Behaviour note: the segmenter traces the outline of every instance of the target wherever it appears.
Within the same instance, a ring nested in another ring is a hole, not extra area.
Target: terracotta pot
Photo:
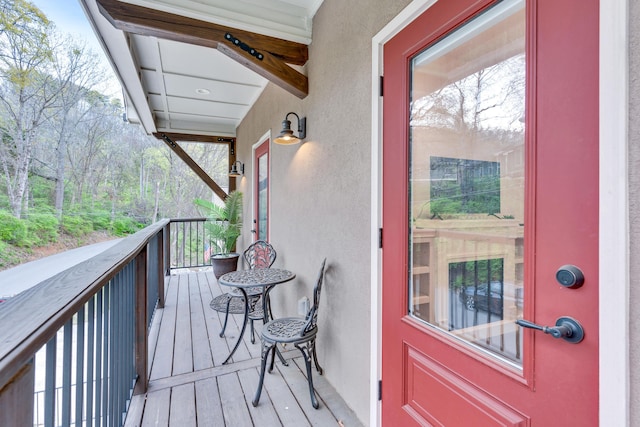
[[[237,266],[239,257],[239,253],[232,253],[228,256],[224,256],[216,255],[211,258],[211,262],[213,269],[214,274],[216,278],[220,278],[224,274],[233,271],[237,270]]]

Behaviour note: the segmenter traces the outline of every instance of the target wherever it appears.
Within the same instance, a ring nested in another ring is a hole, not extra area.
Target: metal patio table
[[[243,338],[249,318],[250,312],[257,312],[254,307],[250,307],[249,300],[246,289],[254,287],[262,287],[262,312],[264,323],[269,322],[268,315],[267,304],[268,294],[276,285],[290,281],[296,277],[294,273],[288,270],[273,268],[257,268],[251,269],[235,271],[222,275],[218,280],[221,285],[238,288],[242,293],[244,301],[244,318],[240,334],[234,347],[223,364],[228,362],[239,346]]]

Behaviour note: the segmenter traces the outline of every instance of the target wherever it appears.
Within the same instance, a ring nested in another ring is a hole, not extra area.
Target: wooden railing
[[[207,218],[188,218],[184,219],[171,219],[170,228],[167,252],[170,256],[169,262],[170,270],[174,270],[207,267],[211,265],[210,260],[211,256],[216,254],[215,245],[205,231],[207,222],[212,220]]]
[[[102,253],[46,280],[0,305],[0,426],[59,425],[122,426],[132,394],[145,393],[148,382],[148,331],[155,308],[164,306],[164,285],[170,258],[169,220],[162,220],[129,237]],[[43,389],[36,389],[36,381]]]
[[[186,219],[172,219],[170,226],[169,240],[170,250],[170,269],[174,270],[176,269],[201,267],[210,265],[209,259],[212,254],[212,246],[205,234],[205,228],[206,218],[190,218]]]

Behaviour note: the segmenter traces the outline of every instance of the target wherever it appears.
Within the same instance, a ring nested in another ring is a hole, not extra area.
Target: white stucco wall
[[[630,67],[629,76],[630,95],[629,100],[629,183],[630,253],[630,299],[629,303],[630,311],[630,384],[631,388],[630,403],[630,425],[635,426],[640,425],[640,308],[640,262],[640,200],[640,42],[640,1],[629,1],[629,29],[630,35],[629,58]]]
[[[270,129],[275,137],[286,113],[292,111],[307,117],[307,139],[303,144],[294,146],[271,145],[271,219],[270,239],[279,252],[276,265],[291,269],[299,275],[294,284],[273,294],[276,313],[295,313],[297,298],[310,294],[322,258],[327,256],[328,266],[320,314],[319,358],[327,378],[365,424],[369,425],[370,347],[370,308],[371,276],[370,272],[371,184],[370,164],[371,152],[371,38],[408,4],[410,0],[325,0],[313,20],[313,42],[308,49],[310,59],[305,68],[309,79],[309,95],[302,101],[272,84],[267,87],[254,107],[238,129],[238,159],[250,166],[252,153],[251,146]],[[239,188],[250,197],[251,170],[247,167],[245,178],[238,182]],[[249,240],[250,221],[246,221],[242,245]],[[251,218],[250,203],[246,203],[245,218]]]

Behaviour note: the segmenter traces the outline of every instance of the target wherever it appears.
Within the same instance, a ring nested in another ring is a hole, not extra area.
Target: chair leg
[[[255,339],[255,335],[254,320],[252,319],[250,319],[251,327],[251,343],[254,344],[255,344],[256,340]]]
[[[309,387],[309,391],[312,405],[317,410],[319,406],[315,393],[313,386],[312,371],[311,365],[312,351],[309,347],[309,344],[307,344],[306,348],[303,348],[297,344],[294,346],[299,349],[303,356],[305,363],[307,374],[307,378]]]
[[[270,298],[267,298],[268,317],[268,319],[273,320],[274,318],[272,312],[270,300]]]
[[[317,372],[321,375],[323,374],[323,369],[319,364],[317,356],[316,349],[315,341],[314,340],[312,344],[311,342],[312,350],[313,359],[316,367]]]
[[[233,297],[228,297],[226,310],[225,311],[225,317],[223,326],[221,331],[219,335],[220,337],[224,337],[224,334],[226,329],[229,316],[229,311],[231,299]]]
[[[263,342],[262,345],[261,364],[261,368],[259,381],[257,389],[252,403],[255,408],[258,404],[260,399],[261,393],[263,386],[265,372],[268,355],[271,349],[276,344],[268,345]]]
[[[276,350],[277,343],[274,343],[272,350],[271,361],[269,369],[269,373],[271,373],[274,367],[275,358]]]

